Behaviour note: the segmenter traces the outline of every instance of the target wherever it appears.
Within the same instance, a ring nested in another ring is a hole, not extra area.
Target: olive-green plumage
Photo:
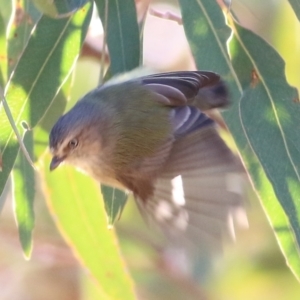
[[[153,92],[143,88],[135,83],[125,83],[114,86],[110,86],[106,88],[101,92],[101,97],[96,96],[100,93],[95,93],[94,98],[90,99],[86,98],[86,101],[96,101],[100,111],[106,111],[106,116],[109,120],[111,131],[107,131],[109,135],[116,139],[116,143],[114,147],[114,163],[116,168],[126,166],[132,163],[152,154],[154,149],[157,149],[167,138],[171,131],[171,124],[168,116],[170,108],[157,101]]]
[[[50,133],[50,147],[53,157],[50,169],[54,169],[63,161],[73,164],[87,173],[100,182],[132,191],[139,207],[161,226],[169,237],[178,237],[177,232],[183,232],[193,240],[206,245],[213,244],[212,240],[219,241],[223,226],[233,209],[240,206],[240,194],[232,189],[229,174],[240,171],[240,166],[215,129],[214,122],[201,111],[228,105],[227,89],[216,73],[196,71],[194,72],[180,72],[152,75],[121,83],[100,86],[86,95],[67,113],[58,120]]]

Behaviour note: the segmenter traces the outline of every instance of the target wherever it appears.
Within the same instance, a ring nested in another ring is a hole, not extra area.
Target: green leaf
[[[7,30],[8,25],[13,12],[12,5],[12,1],[4,0],[0,0],[0,84],[3,88],[4,87],[7,81],[7,70],[8,66],[7,51],[7,40],[6,36]]]
[[[41,13],[36,9],[30,0],[22,0],[18,2],[17,7],[14,12],[14,17],[9,28],[8,39],[8,66],[7,77],[9,78],[11,73],[14,69],[24,50],[28,42],[31,32],[33,28],[41,17]]]
[[[0,0],[0,13],[1,17],[3,20],[3,25],[7,28],[9,24],[13,14],[13,4],[14,0]]]
[[[231,32],[230,28],[224,23],[224,16],[216,1],[202,0],[203,1],[189,0],[179,0],[185,33],[194,57],[195,57],[198,68],[204,70],[210,70],[220,73],[227,80],[234,76],[234,71],[231,65],[230,59],[227,52],[226,44]],[[241,94],[241,90],[236,92]]]
[[[91,276],[88,274],[82,274],[81,277],[81,291],[82,289],[81,296],[81,300],[109,300],[112,298],[105,294],[103,290],[95,280],[91,280]]]
[[[110,61],[109,75],[116,75],[124,72],[128,72],[138,67],[140,62],[140,46],[139,27],[137,22],[137,18],[135,4],[134,0],[114,0],[110,1],[104,0],[95,0],[98,10],[107,38],[107,43],[110,55]],[[109,225],[112,225],[116,219],[121,213],[126,203],[127,198],[127,194],[124,192],[114,188],[102,185],[102,190],[109,222]]]
[[[33,205],[35,193],[35,182],[34,171],[32,167],[24,156],[23,152],[19,151],[19,154],[14,167],[13,174],[14,211],[18,226],[19,234],[20,241],[23,249],[24,254],[26,258],[30,258],[31,253],[32,249],[32,233],[34,226],[34,212]],[[26,131],[24,138],[24,143],[28,151],[31,156],[33,155],[33,131]]]
[[[18,128],[21,128],[21,123],[25,122],[29,128],[33,128],[39,122],[60,89],[68,77],[79,54],[91,17],[91,6],[87,5],[84,9],[79,10],[75,15],[67,19],[54,20],[46,16],[42,17],[37,24],[34,31],[31,35],[6,89],[6,97],[13,117]],[[0,107],[0,140],[3,158],[3,170],[0,177],[0,191],[2,191],[15,161],[19,147],[11,127],[4,112],[3,107]]]
[[[275,194],[286,215],[288,223],[283,227],[273,226],[276,234],[282,235],[282,230],[291,238],[290,242],[284,238],[280,239],[281,246],[288,259],[289,265],[300,280],[300,255],[299,251],[300,241],[300,207],[298,201],[300,190],[299,182],[300,178],[300,140],[297,136],[297,130],[294,125],[298,123],[300,111],[297,90],[289,86],[285,77],[285,64],[277,52],[263,40],[249,31],[235,24],[235,35],[230,46],[234,51],[232,58],[233,65],[240,80],[244,85],[244,94],[240,103],[240,117],[245,133],[252,148],[256,154],[273,188]],[[267,198],[261,198],[271,220],[278,221],[278,215],[273,212],[273,204],[276,200],[271,201]],[[291,253],[291,245],[295,250]]]
[[[300,21],[300,0],[289,0],[289,2],[293,9],[299,21]]]
[[[56,96],[49,107],[46,113],[43,117],[34,131],[34,146],[35,144],[34,150],[35,158],[38,159],[43,155],[48,148],[49,138],[49,134],[52,128],[59,117],[63,114],[65,110],[67,105],[67,101],[68,101],[70,97],[73,80],[73,76],[71,75],[64,84],[62,88]]]
[[[127,202],[128,194],[125,192],[116,188],[113,188],[102,184],[101,187],[102,195],[103,195],[106,212],[108,216],[108,225],[111,226],[113,225],[116,219],[120,217],[126,203]]]
[[[129,71],[139,66],[140,60],[140,46],[139,29],[137,19],[135,4],[135,0],[95,0],[107,39],[107,44],[110,56],[110,70],[113,75]]]
[[[24,254],[26,258],[30,258],[32,247],[32,231],[34,227],[34,215],[33,204],[35,193],[35,184],[34,171],[32,167],[24,156],[25,155],[20,150],[13,170],[14,194],[14,208],[19,231],[20,239]],[[34,132],[34,142],[33,139],[33,132],[31,131],[26,132],[24,142],[31,157],[33,157],[33,144],[34,146],[35,157],[39,157],[45,152],[48,147],[48,134],[55,121],[63,112],[66,106],[66,101],[69,95],[72,77],[70,76],[50,106],[47,112]]]
[[[60,167],[52,175],[49,170],[50,159],[43,160],[42,172],[45,177],[44,181],[47,185],[45,192],[47,200],[60,230],[82,264],[87,267],[96,281],[99,288],[106,297],[104,298],[125,300],[135,299],[132,283],[120,255],[114,230],[108,230],[107,225],[106,216],[100,190],[97,183],[93,181],[88,177],[76,171],[72,167],[66,166]]]
[[[56,0],[49,1],[41,0],[31,0],[41,12],[52,17],[58,18],[67,17],[74,13],[80,8],[86,4],[89,0],[70,0],[66,1]]]
[[[289,265],[298,278],[300,274],[299,237],[299,215],[297,204],[297,195],[299,195],[299,180],[298,173],[299,141],[293,124],[297,124],[295,117],[299,114],[299,104],[293,103],[298,101],[296,91],[287,85],[284,75],[284,64],[278,54],[263,40],[250,32],[237,26],[236,36],[231,39],[230,46],[231,63],[227,50],[227,41],[230,35],[230,31],[226,24],[221,10],[216,1],[205,0],[201,1],[191,0],[180,0],[184,26],[198,68],[216,71],[221,74],[229,84],[232,101],[231,107],[222,114],[234,138],[255,188],[262,202],[281,248],[285,255]]]

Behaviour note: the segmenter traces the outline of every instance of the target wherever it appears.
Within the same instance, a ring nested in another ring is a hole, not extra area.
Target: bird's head
[[[86,102],[79,103],[67,113],[61,117],[59,119],[52,129],[50,133],[49,143],[50,151],[53,157],[50,166],[51,171],[57,168],[63,161],[74,165],[86,171],[86,164],[96,156],[99,156],[99,154],[101,143],[101,138],[97,130],[97,124],[99,124],[99,115],[96,114],[94,105]]]

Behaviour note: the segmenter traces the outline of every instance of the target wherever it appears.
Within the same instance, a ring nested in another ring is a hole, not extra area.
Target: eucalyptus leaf
[[[105,207],[108,217],[108,225],[111,226],[113,225],[116,219],[120,217],[126,203],[127,202],[128,194],[125,192],[116,188],[114,188],[102,184],[101,187],[102,194],[105,202]]]
[[[121,73],[128,72],[138,67],[140,62],[140,46],[139,27],[137,22],[137,18],[135,5],[135,1],[131,0],[115,0],[111,1],[103,0],[95,0],[100,18],[102,22],[107,38],[107,44],[110,56],[110,64],[109,71],[107,78]],[[102,185],[101,188],[105,204],[109,225],[113,225],[113,224],[122,211],[126,203],[127,197],[126,193],[115,188]]]
[[[36,126],[63,85],[70,74],[80,51],[90,21],[92,9],[89,4],[85,10],[81,10],[73,16],[67,19],[61,19],[57,20],[44,16],[40,18],[17,64],[12,77],[6,87],[6,98],[13,118],[17,127],[21,132],[22,128],[22,123],[31,129]],[[3,170],[0,177],[0,193],[2,191],[12,168],[18,152],[19,146],[3,109],[0,105],[0,124],[1,128],[0,137],[0,147],[2,151],[3,166]]]
[[[7,57],[7,40],[6,36],[10,22],[11,17],[12,18],[13,14],[12,1],[2,0],[0,0],[0,56],[2,59],[0,59],[0,84],[3,88],[4,87],[7,81],[7,77],[8,59],[3,59]]]
[[[86,4],[90,0],[54,0],[50,1],[40,0],[31,0],[41,12],[54,18],[63,18],[68,17]]]
[[[59,228],[83,265],[87,267],[97,284],[99,290],[99,294],[104,297],[100,299],[130,300],[135,298],[133,287],[129,274],[127,272],[120,254],[114,230],[108,230],[103,201],[98,184],[90,179],[89,177],[78,172],[71,166],[65,166],[57,169],[54,174],[50,173],[49,168],[50,161],[47,155],[41,163],[45,186],[44,187],[46,198]]]
[[[29,40],[32,30],[37,23],[40,18],[41,18],[42,14],[36,9],[31,0],[23,0],[18,2],[18,8],[15,8],[13,22],[11,22],[8,33],[8,45],[7,49],[8,53],[8,64],[7,77],[9,78],[12,72],[15,68]]]
[[[288,85],[285,76],[285,64],[277,52],[262,39],[251,32],[235,24],[235,34],[230,46],[234,49],[232,57],[232,62],[238,77],[244,84],[244,94],[240,101],[240,119],[249,143],[255,153],[271,184],[276,197],[271,202],[269,198],[261,198],[270,220],[273,221],[273,228],[291,268],[299,280],[300,278],[300,254],[299,250],[300,242],[300,209],[299,200],[300,188],[299,184],[300,180],[300,140],[295,126],[298,122],[300,111],[297,90]],[[278,201],[285,214],[286,225],[277,226],[278,213],[274,211],[274,205]],[[248,73],[248,84],[246,85],[247,77]]]
[[[104,0],[95,0],[100,18],[106,35],[110,58],[110,70],[112,75],[114,75],[129,71],[139,66],[140,60],[140,46],[139,27],[137,21],[136,9],[134,0],[114,0],[110,1]]]
[[[184,27],[198,68],[216,71],[229,83],[230,93],[232,101],[231,107],[222,114],[232,134],[249,173],[253,184],[261,200],[280,246],[293,272],[300,278],[299,231],[299,205],[297,200],[299,181],[298,171],[299,147],[295,126],[299,110],[298,97],[296,91],[287,84],[284,72],[284,63],[278,54],[263,40],[249,31],[231,23],[235,30],[229,44],[230,57],[228,53],[227,45],[231,32],[225,21],[222,11],[216,1],[204,0],[200,1],[192,0],[180,0]]]
[[[26,258],[30,258],[32,249],[32,232],[34,228],[35,221],[34,214],[34,206],[33,208],[35,193],[35,177],[34,170],[24,155],[20,150],[12,173],[13,179],[14,211],[17,223],[18,224],[19,236],[23,251]],[[33,156],[33,131],[26,131],[24,137],[24,143],[30,155]]]

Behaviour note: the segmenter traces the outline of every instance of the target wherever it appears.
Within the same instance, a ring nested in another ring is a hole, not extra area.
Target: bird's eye
[[[71,139],[68,144],[70,149],[75,149],[76,148],[78,144],[78,140],[75,138],[73,139]]]

